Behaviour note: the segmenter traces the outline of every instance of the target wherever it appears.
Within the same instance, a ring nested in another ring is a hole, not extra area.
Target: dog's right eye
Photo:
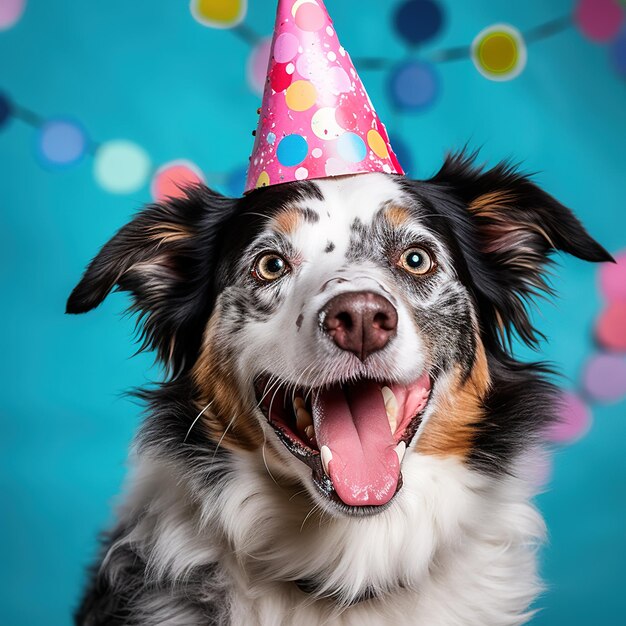
[[[281,278],[292,270],[289,264],[280,254],[272,253],[264,253],[259,256],[256,261],[253,268],[253,276],[263,282],[273,282]]]

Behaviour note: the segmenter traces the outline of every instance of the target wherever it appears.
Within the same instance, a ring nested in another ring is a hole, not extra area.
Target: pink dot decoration
[[[295,16],[296,25],[301,29],[305,31],[314,32],[319,30],[325,25],[325,16],[323,11],[317,4],[307,3],[300,6],[297,10]]]
[[[15,25],[21,18],[25,8],[26,0],[2,0],[0,3],[0,30],[7,30]]]
[[[298,52],[299,42],[296,36],[290,33],[283,33],[277,38],[274,49],[274,57],[277,63],[286,63],[292,60]]]
[[[610,302],[626,302],[626,250],[615,256],[616,264],[607,263],[603,265],[599,272],[600,287],[603,295]]]
[[[180,160],[168,163],[159,168],[152,179],[151,188],[151,193],[155,201],[163,201],[169,198],[175,198],[184,197],[184,188],[189,185],[203,183],[205,179],[200,169],[194,164],[188,161]]]
[[[626,352],[626,302],[611,302],[603,312],[597,322],[596,327],[596,336],[600,344],[609,351],[619,351]]]
[[[589,39],[595,42],[601,43],[610,41],[617,36],[624,21],[624,10],[620,5],[618,0],[580,0],[575,10],[575,20],[583,34]]]
[[[614,402],[619,400],[626,396],[626,357],[608,354],[599,354],[591,358],[586,365],[583,377],[583,384],[586,392],[595,400],[601,402]]]
[[[271,51],[271,38],[266,38],[254,47],[248,60],[247,71],[248,82],[252,90],[257,94],[262,95],[264,90]]]
[[[572,443],[584,437],[591,428],[592,418],[590,409],[580,396],[572,392],[564,392],[561,397],[558,408],[558,420],[550,425],[545,434],[548,441],[558,444],[563,444]]]

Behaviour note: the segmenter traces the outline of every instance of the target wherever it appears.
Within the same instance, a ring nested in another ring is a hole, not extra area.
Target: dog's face
[[[415,438],[436,386],[452,375],[466,376],[474,366],[479,339],[475,311],[467,289],[458,278],[452,252],[439,232],[429,226],[430,209],[395,178],[376,174],[321,181],[303,188],[264,219],[252,237],[233,248],[238,252],[227,257],[224,269],[228,276],[209,325],[208,348],[204,362],[228,363],[228,376],[237,381],[233,391],[239,398],[253,393],[267,438],[300,461],[302,479],[316,494],[345,510],[388,504],[401,486],[401,465],[406,450]]]
[[[402,487],[402,466],[407,454],[455,456],[463,460],[492,459],[499,468],[523,445],[524,429],[500,434],[501,440],[485,437],[493,363],[507,361],[501,340],[513,329],[529,342],[534,336],[523,302],[542,285],[541,271],[550,251],[557,248],[595,261],[610,258],[566,209],[522,177],[502,167],[483,174],[466,161],[452,159],[433,180],[420,184],[397,176],[373,174],[286,185],[258,191],[241,200],[228,200],[204,190],[192,191],[188,199],[149,209],[123,230],[103,249],[70,299],[68,310],[79,313],[98,304],[115,284],[134,293],[136,307],[145,317],[145,337],[179,378],[191,379],[201,424],[200,431],[207,442],[233,450],[252,450],[282,464],[284,476],[300,481],[323,508],[335,514],[380,513]],[[537,425],[527,423],[528,434]],[[196,433],[193,445],[202,445]]]

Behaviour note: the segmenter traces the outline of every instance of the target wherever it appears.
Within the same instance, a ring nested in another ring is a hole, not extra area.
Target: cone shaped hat
[[[279,0],[277,16],[265,89],[255,143],[247,176],[246,193],[256,188],[296,181],[370,172],[404,173],[390,145],[386,130],[379,118],[346,50],[340,44],[331,19],[322,0]]]

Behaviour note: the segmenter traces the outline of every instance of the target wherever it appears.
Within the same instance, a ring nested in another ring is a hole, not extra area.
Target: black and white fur
[[[146,208],[102,249],[69,299],[68,312],[81,313],[96,307],[114,287],[131,293],[142,324],[143,347],[156,350],[169,375],[159,388],[141,392],[149,407],[133,451],[134,468],[115,528],[108,534],[75,621],[81,625],[346,625],[511,626],[526,623],[541,585],[536,573],[536,553],[546,530],[533,501],[541,431],[554,417],[555,391],[542,367],[515,361],[507,343],[514,332],[531,345],[537,340],[526,310],[527,300],[545,287],[542,274],[551,252],[561,250],[590,261],[609,261],[611,256],[588,235],[571,212],[507,165],[483,172],[469,157],[450,157],[440,172],[428,182],[377,173],[291,184],[256,191],[241,199],[228,199],[201,186],[189,189],[186,197]],[[361,516],[322,496],[312,483],[311,469],[287,451],[257,406],[253,383],[262,374],[282,383],[313,388],[339,380],[373,376],[407,383],[428,369],[436,383],[424,417],[402,463],[403,486],[388,506]],[[399,309],[398,335],[386,348],[362,362],[322,338],[316,315],[332,294],[365,288],[390,294]],[[417,242],[427,246],[437,258],[437,271],[424,282],[402,273],[390,260],[396,251]],[[273,286],[260,285],[249,271],[259,251],[275,249],[294,262],[294,272]],[[454,394],[470,377],[482,353],[489,386],[474,398],[480,420],[465,424]],[[389,206],[400,207],[411,217],[403,224],[391,224],[383,215]],[[276,229],[284,211],[300,214],[297,228]],[[453,440],[466,446],[466,453],[445,446]]]

